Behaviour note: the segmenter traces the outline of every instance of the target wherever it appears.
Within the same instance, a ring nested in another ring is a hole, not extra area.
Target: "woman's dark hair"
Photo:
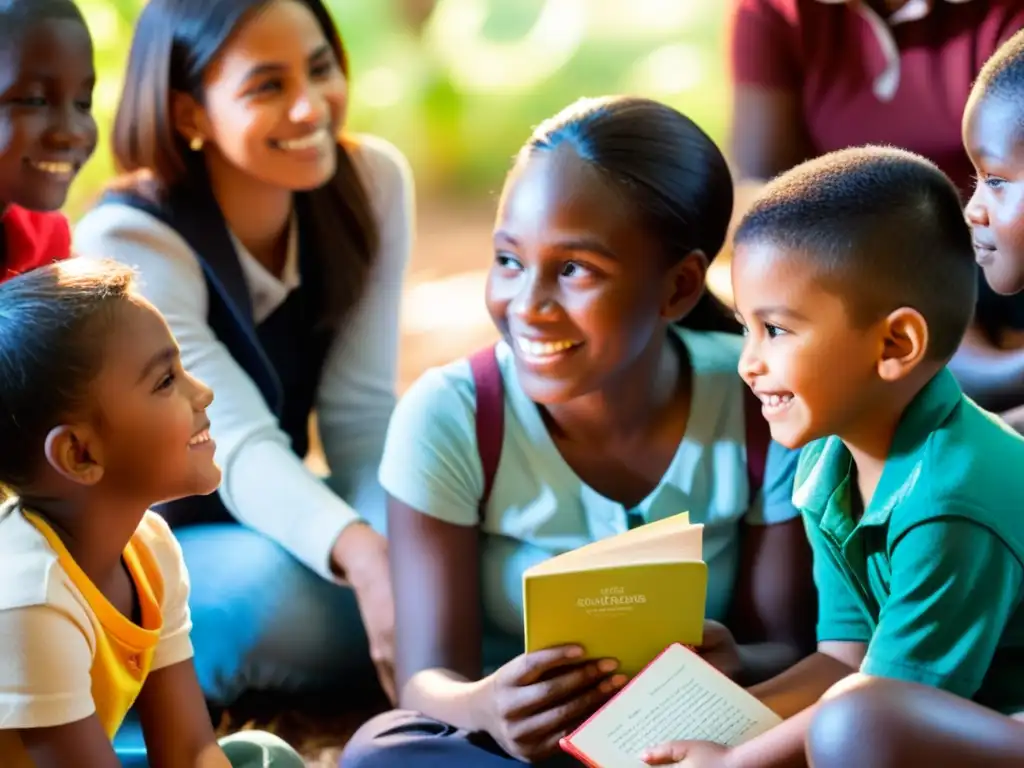
[[[669,106],[644,98],[617,96],[579,100],[540,125],[522,150],[521,157],[568,144],[581,159],[597,168],[614,185],[621,189],[662,244],[666,257],[678,260],[698,249],[711,261],[721,249],[726,239],[733,208],[733,185],[729,169],[718,147],[693,121]],[[693,329],[737,332],[740,328],[729,312],[707,289],[696,306],[679,324]]]
[[[130,174],[143,173],[165,191],[181,187],[210,188],[203,154],[190,151],[186,140],[175,128],[172,109],[172,93],[185,93],[203,104],[203,74],[239,26],[276,0],[150,0],[139,17],[130,51],[122,97],[116,113],[112,140],[114,155],[120,171]],[[369,199],[345,142],[337,145],[337,169],[333,178],[321,188],[296,194],[307,202],[312,231],[302,236],[316,250],[324,293],[325,322],[336,328],[361,297],[380,236]],[[321,0],[291,0],[307,7],[316,19],[346,78],[350,75],[347,56],[336,27]]]
[[[133,270],[113,262],[73,259],[33,270],[0,284],[0,486],[9,491],[19,492],[33,481],[43,456],[48,431],[76,413],[102,364],[102,340],[109,331],[114,308],[132,296]]]

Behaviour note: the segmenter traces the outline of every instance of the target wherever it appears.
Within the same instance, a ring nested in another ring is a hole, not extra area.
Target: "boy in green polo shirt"
[[[806,751],[816,767],[835,768],[867,764],[888,768],[906,765],[1005,768],[1024,766],[1024,714],[1017,712],[1011,717],[926,686],[887,680],[873,680],[827,702],[815,717]],[[976,256],[992,289],[1006,296],[1024,291],[1024,136],[1024,31],[1013,37],[987,62],[975,84],[964,115],[963,132],[966,150],[976,170],[977,184],[965,212],[972,231]],[[1024,372],[1024,355],[1008,351],[997,362],[1008,372]],[[1003,415],[1018,431],[1024,423],[1024,407]],[[1006,684],[1016,693],[1022,689],[1020,676],[1008,674]]]
[[[833,153],[801,165],[770,183],[736,230],[732,272],[737,311],[749,333],[739,372],[761,400],[774,440],[792,449],[803,446],[793,500],[802,513],[814,552],[819,609],[817,654],[751,691],[789,721],[732,751],[708,743],[674,742],[644,756],[651,765],[686,760],[685,766],[783,766],[803,764],[805,741],[821,697],[832,689],[898,681],[944,690],[1008,714],[1024,707],[1024,439],[965,397],[946,367],[971,318],[977,288],[974,249],[954,185],[927,160],[900,150],[870,147]],[[866,732],[848,764],[887,765],[871,753],[872,735]]]

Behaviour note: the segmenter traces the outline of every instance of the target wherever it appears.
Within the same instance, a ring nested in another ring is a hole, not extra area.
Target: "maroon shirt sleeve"
[[[733,84],[761,86],[769,89],[796,90],[800,88],[802,76],[798,53],[798,13],[795,0],[734,0],[730,24],[730,53]]]

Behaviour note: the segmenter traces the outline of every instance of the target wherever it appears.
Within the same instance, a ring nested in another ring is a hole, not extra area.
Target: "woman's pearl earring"
[[[189,144],[190,149],[195,152],[200,151],[203,147],[204,141],[201,137],[195,136],[197,137],[192,138]]]

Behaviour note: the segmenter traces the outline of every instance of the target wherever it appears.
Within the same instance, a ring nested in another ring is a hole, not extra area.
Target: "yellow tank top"
[[[150,670],[154,651],[160,638],[163,622],[161,608],[164,584],[158,565],[147,547],[132,539],[124,550],[123,557],[136,588],[141,608],[141,626],[137,625],[118,611],[88,578],[71,556],[58,536],[42,518],[25,510],[25,516],[44,537],[57,555],[61,566],[87,602],[96,640],[96,645],[91,671],[92,693],[97,715],[111,740],[135,701]]]

